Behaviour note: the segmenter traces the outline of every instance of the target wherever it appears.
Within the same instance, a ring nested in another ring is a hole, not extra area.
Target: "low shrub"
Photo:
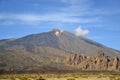
[[[75,80],[75,78],[69,78],[66,80]]]

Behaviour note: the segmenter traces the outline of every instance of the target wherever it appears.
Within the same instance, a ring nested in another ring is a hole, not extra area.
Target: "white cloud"
[[[41,14],[43,15],[37,14],[0,14],[0,20],[4,20],[9,21],[7,20],[12,21],[19,23],[17,22],[22,23],[28,23],[26,24],[31,23],[29,24],[34,23],[45,21],[55,22],[64,23],[86,23],[99,22],[100,18],[99,20],[99,17],[84,18],[82,17],[73,17],[73,15],[71,14],[67,15],[66,13],[56,13],[52,14],[48,14],[50,15],[46,14]]]
[[[80,23],[92,23],[99,22],[101,19],[100,20],[98,16],[89,17],[85,17],[89,15],[87,14],[90,14],[88,8],[89,10],[90,6],[89,4],[91,4],[87,2],[90,0],[60,0],[60,2],[62,2],[66,4],[70,4],[70,5],[63,8],[64,7],[57,8],[57,12],[52,13],[52,10],[49,14],[49,11],[48,13],[40,14],[30,14],[32,13],[24,14],[19,14],[21,13],[17,14],[15,13],[9,14],[11,13],[4,14],[0,14],[0,20],[11,20],[16,22],[16,21],[20,23],[27,23],[25,24],[31,23],[29,24],[34,23],[32,24],[44,21],[51,22],[55,22],[55,23],[57,22],[65,24],[66,23],[74,23],[74,24],[78,23],[82,24]],[[93,11],[92,14],[94,13]]]
[[[73,24],[80,23],[78,24],[85,23],[95,23],[103,21],[102,17],[98,15],[102,15],[107,14],[107,11],[106,10],[96,9],[91,8],[92,3],[88,0],[59,0],[59,1],[70,5],[68,5],[65,7],[63,7],[57,8],[57,11],[53,13],[52,14],[52,10],[49,14],[49,11],[48,13],[40,14],[33,14],[29,13],[27,14],[23,14],[19,13],[19,14],[14,13],[10,14],[11,13],[4,14],[0,14],[0,20],[4,20],[8,21],[9,20],[14,21],[15,24],[17,21],[17,25],[18,23],[31,24],[38,24],[44,21],[49,22],[53,22],[57,23],[56,22],[65,24],[66,23],[75,23]],[[35,3],[33,4],[37,5],[39,4]]]
[[[45,13],[43,14],[37,14],[29,13],[24,14],[18,13],[20,14],[12,13],[5,13],[7,14],[1,13],[0,16],[0,20],[9,21],[11,20],[12,21],[15,23],[17,22],[18,25],[18,23],[31,24],[36,24],[36,23],[38,24],[44,21],[48,22],[52,22],[56,23],[56,22],[65,24],[66,23],[75,23],[73,24],[80,23],[78,24],[85,23],[95,23],[103,21],[104,23],[104,20],[102,16],[103,15],[107,15],[113,13],[111,12],[110,12],[107,10],[94,8],[93,10],[92,5],[93,3],[89,0],[58,0],[58,1],[63,3],[66,4],[70,4],[65,6],[67,7],[57,7],[57,11],[54,11],[54,13],[52,13],[53,11],[48,12],[50,11],[47,12],[47,13],[43,11]],[[35,3],[32,4],[36,6],[40,5],[41,4]],[[112,12],[114,13],[115,11]]]
[[[80,27],[82,26],[78,27],[74,30],[76,35],[79,36],[84,36],[88,34],[89,34],[89,30],[84,29],[86,30],[84,30]]]

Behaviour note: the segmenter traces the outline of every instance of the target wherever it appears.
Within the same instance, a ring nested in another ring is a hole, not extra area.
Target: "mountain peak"
[[[53,31],[56,36],[59,36],[63,31],[64,30],[56,29],[51,30]]]

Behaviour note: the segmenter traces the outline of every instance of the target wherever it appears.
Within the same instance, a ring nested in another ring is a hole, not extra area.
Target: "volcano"
[[[120,60],[119,62],[120,55],[120,51],[107,47],[106,46],[89,39],[84,37],[80,37],[73,34],[69,32],[57,29],[53,29],[52,31],[36,34],[34,34],[30,35],[15,39],[10,39],[0,40],[0,72],[44,72],[48,72],[67,71],[75,71],[77,70],[82,71],[87,71],[95,70],[97,71],[102,70],[109,71],[107,70],[117,71],[115,70],[119,71],[120,69]]]

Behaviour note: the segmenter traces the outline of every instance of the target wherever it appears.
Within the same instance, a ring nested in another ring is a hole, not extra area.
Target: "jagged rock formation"
[[[69,65],[79,68],[78,69],[84,70],[83,71],[85,70],[86,71],[118,71],[120,68],[120,62],[118,57],[111,58],[110,56],[106,56],[102,50],[97,50],[97,55],[95,56],[86,56],[83,54],[77,53],[79,54],[72,54],[68,57],[67,57],[65,62],[68,66]]]

